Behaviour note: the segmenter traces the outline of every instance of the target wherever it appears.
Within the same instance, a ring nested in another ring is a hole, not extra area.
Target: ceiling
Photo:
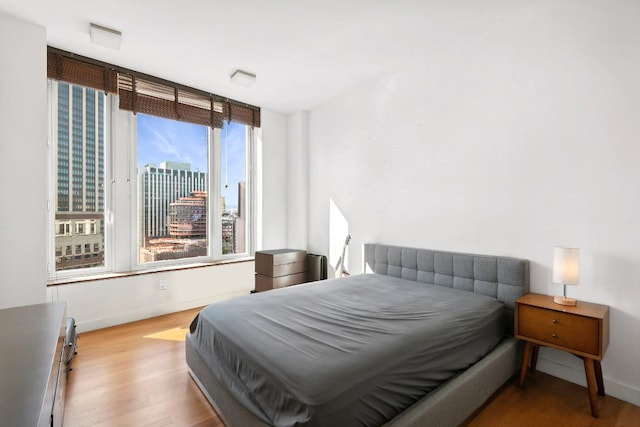
[[[52,46],[251,104],[281,112],[308,110],[327,102],[353,87],[396,71],[400,68],[423,64],[429,56],[441,49],[490,28],[536,2],[532,0],[280,0],[273,1],[247,0],[220,1],[216,0],[55,0],[0,0],[0,11],[43,26],[47,29],[47,43]],[[122,43],[119,51],[91,44],[89,37],[90,22],[122,31]],[[257,83],[247,88],[231,84],[228,77],[236,68],[257,74]]]

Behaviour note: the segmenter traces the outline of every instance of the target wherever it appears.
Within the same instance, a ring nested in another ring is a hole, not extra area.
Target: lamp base
[[[568,298],[563,296],[555,296],[554,299],[554,303],[567,306],[576,306],[577,304],[577,300],[572,298]]]

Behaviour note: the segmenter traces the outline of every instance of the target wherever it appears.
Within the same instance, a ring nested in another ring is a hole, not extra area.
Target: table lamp
[[[554,296],[554,302],[561,305],[572,306],[576,305],[576,299],[567,297],[566,289],[567,285],[578,285],[579,281],[579,249],[566,247],[554,247],[553,274],[553,282],[563,284],[563,296]]]

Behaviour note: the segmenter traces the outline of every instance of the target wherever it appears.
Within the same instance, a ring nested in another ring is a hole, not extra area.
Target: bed
[[[518,345],[512,334],[514,300],[529,290],[528,261],[520,259],[458,253],[368,243],[365,247],[365,268],[368,274],[307,284],[241,297],[211,305],[197,315],[186,338],[186,360],[192,377],[228,426],[321,426],[325,425],[456,426],[465,420],[514,374],[518,366]]]

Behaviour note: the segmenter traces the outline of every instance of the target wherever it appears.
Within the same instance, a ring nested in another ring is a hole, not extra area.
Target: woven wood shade
[[[221,128],[224,120],[223,111],[223,103],[219,101],[214,101],[213,97],[185,91],[172,86],[151,81],[131,75],[119,74],[118,81],[120,109],[136,112],[213,127]]]
[[[65,56],[50,50],[47,53],[47,74],[48,78],[65,81],[71,83],[85,86],[104,91],[108,93],[117,93],[117,72],[105,64],[102,66],[81,61],[71,57]]]
[[[81,57],[49,47],[47,61],[49,78],[65,81],[90,87],[119,95],[119,107],[123,110],[152,115],[221,129],[224,121],[235,122],[255,127],[260,127],[260,109],[209,93],[104,63],[87,58]]]

